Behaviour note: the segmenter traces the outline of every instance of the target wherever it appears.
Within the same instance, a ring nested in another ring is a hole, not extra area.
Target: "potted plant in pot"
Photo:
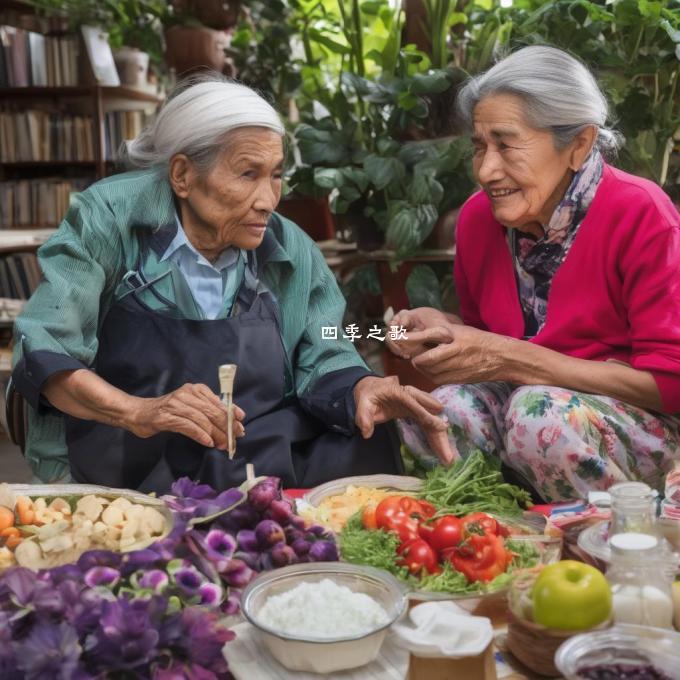
[[[31,0],[34,6],[49,15],[54,14],[66,17],[72,30],[77,31],[81,25],[90,25],[99,27],[107,36],[114,53],[114,58],[123,84],[142,88],[146,87],[149,64],[157,75],[163,75],[166,71],[163,56],[163,26],[167,19],[169,11],[167,2],[163,0]]]

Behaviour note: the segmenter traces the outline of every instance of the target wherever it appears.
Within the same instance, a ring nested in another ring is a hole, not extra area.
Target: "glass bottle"
[[[668,628],[673,628],[673,604],[671,587],[674,576],[666,567],[658,538],[647,533],[618,533],[610,539],[611,559],[606,575],[612,589],[614,622]]]
[[[611,499],[611,519],[609,533],[610,538],[618,533],[629,532],[657,535],[656,520],[656,494],[647,484],[640,482],[622,482],[609,487],[609,492]]]

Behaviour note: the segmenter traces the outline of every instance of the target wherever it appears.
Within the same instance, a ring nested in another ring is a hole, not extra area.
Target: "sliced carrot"
[[[11,536],[6,539],[5,544],[6,547],[11,550],[15,549],[23,540],[22,536]]]
[[[33,501],[29,498],[25,496],[19,496],[16,500],[15,508],[20,524],[25,525],[29,525],[35,523],[35,513],[33,507]]]
[[[14,527],[15,519],[14,512],[8,508],[4,506],[0,506],[0,531],[10,527]]]

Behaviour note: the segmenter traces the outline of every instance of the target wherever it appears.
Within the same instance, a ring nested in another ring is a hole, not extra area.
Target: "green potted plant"
[[[123,83],[141,86],[146,83],[146,70],[150,64],[157,75],[165,74],[163,27],[169,15],[168,3],[163,0],[31,0],[32,5],[48,14],[54,14],[66,17],[72,30],[77,31],[81,25],[91,25],[99,27],[108,34],[109,43],[114,51],[114,55]]]

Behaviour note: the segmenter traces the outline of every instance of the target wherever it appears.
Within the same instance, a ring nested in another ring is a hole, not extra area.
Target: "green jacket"
[[[141,251],[145,276],[150,280],[170,269],[171,273],[158,280],[157,290],[176,304],[181,318],[198,319],[204,318],[175,262],[158,262],[162,251],[155,247],[170,242],[176,231],[173,195],[165,174],[155,169],[120,174],[94,184],[85,191],[74,196],[69,209],[57,232],[37,251],[44,279],[15,323],[13,383],[30,404],[26,456],[38,477],[48,482],[68,474],[68,458],[64,435],[63,417],[39,395],[44,381],[56,371],[92,367],[98,350],[98,334],[108,310],[124,291],[123,276],[137,268]],[[351,387],[369,372],[351,342],[342,338],[342,320],[346,303],[320,251],[302,229],[279,215],[271,221],[262,245],[256,250],[259,280],[271,291],[279,305],[282,341],[287,357],[285,382],[288,398],[298,398],[303,406],[333,429],[349,434],[353,431],[353,402]],[[338,340],[322,339],[322,327],[338,327]],[[149,294],[144,301],[152,305],[160,304]],[[149,242],[151,248],[140,248],[140,244]],[[221,315],[227,316],[226,304]]]

